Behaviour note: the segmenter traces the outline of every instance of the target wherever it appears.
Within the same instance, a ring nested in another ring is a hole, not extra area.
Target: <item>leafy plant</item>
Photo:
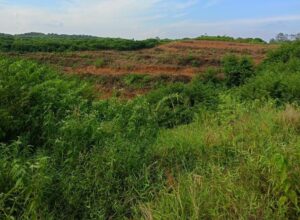
[[[253,63],[251,59],[247,57],[243,57],[239,58],[233,55],[228,55],[224,57],[222,61],[224,70],[226,76],[227,84],[229,87],[238,86],[244,84],[248,78],[252,77],[254,74],[254,67]]]

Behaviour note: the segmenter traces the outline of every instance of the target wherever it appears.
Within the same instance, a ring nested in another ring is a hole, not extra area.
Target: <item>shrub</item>
[[[212,67],[208,68],[207,68],[205,72],[197,75],[193,78],[193,81],[198,82],[196,81],[201,81],[204,83],[209,83],[214,84],[214,86],[222,85],[225,81],[225,76],[221,69],[216,68]]]
[[[254,75],[254,67],[253,63],[251,59],[247,57],[243,57],[239,58],[234,55],[228,55],[224,57],[222,61],[224,70],[226,76],[227,84],[230,87],[237,86],[241,85],[245,83],[247,79]]]
[[[106,66],[107,64],[107,63],[104,59],[100,58],[98,58],[94,63],[94,65],[98,68],[102,68]]]
[[[276,50],[269,53],[268,57],[260,67],[257,75],[248,81],[245,85],[241,87],[240,92],[243,99],[258,99],[262,100],[271,98],[276,100],[278,104],[282,105],[282,104],[295,102],[300,104],[300,89],[299,91],[300,83],[300,57],[298,52],[300,47],[299,42],[293,42],[291,43],[283,44],[280,48]]]
[[[265,72],[250,80],[248,83],[241,87],[240,91],[242,98],[251,99],[261,99],[259,100],[271,98],[276,100],[278,104],[283,104],[289,102],[295,102],[299,103],[300,99],[300,92],[299,88],[300,84],[300,77],[299,73],[286,73],[284,72],[280,74],[275,73],[271,72]]]
[[[300,41],[296,41],[294,42],[284,43],[281,47],[268,53],[268,56],[264,63],[269,63],[267,64],[274,63],[272,64],[277,63],[283,62],[281,63],[287,63],[290,59],[295,58],[299,59],[300,57]]]
[[[158,122],[160,126],[169,128],[173,127],[177,125],[190,123],[193,120],[195,112],[197,112],[199,108],[215,108],[218,102],[217,92],[212,89],[209,85],[205,85],[200,82],[193,82],[186,85],[182,83],[176,83],[164,88],[159,89],[147,95],[147,99],[149,100],[150,104],[154,106],[155,112]]]
[[[127,86],[129,86],[135,88],[145,88],[147,85],[148,82],[149,84],[151,80],[151,76],[147,75],[139,74],[130,74],[125,76],[124,76],[122,80],[125,84]]]
[[[90,88],[85,84],[79,84],[74,79],[69,82],[64,80],[57,74],[53,71],[47,68],[38,66],[37,64],[27,61],[14,61],[1,58],[0,63],[1,68],[0,73],[0,113],[1,121],[4,121],[0,124],[2,136],[0,140],[6,142],[15,139],[19,136],[26,138],[29,144],[37,145],[44,144],[51,135],[54,135],[57,126],[69,112],[76,108],[80,108],[89,105],[82,97],[92,96]]]
[[[199,67],[201,64],[201,60],[200,62],[199,58],[195,57],[194,55],[190,54],[190,55],[178,58],[178,64],[181,65],[185,66],[190,65],[194,67]]]
[[[119,218],[126,216],[130,217],[134,206],[140,201],[151,197],[150,193],[144,198],[140,198],[139,194],[146,194],[152,184],[160,184],[148,179],[151,145],[156,138],[158,131],[158,125],[149,105],[143,97],[125,103],[113,100],[95,102],[86,89],[86,85],[71,79],[66,80],[58,74],[47,68],[38,66],[32,62],[1,59],[0,86],[1,90],[0,111],[1,128],[0,163],[0,218],[35,219],[35,218],[56,219],[104,219],[112,216]],[[157,174],[151,171],[151,178],[155,179]]]

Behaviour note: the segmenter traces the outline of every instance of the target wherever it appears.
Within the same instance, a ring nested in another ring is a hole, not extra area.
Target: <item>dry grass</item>
[[[150,75],[153,77],[167,76],[173,78],[183,78],[179,81],[185,82],[195,76],[203,73],[209,68],[220,67],[222,57],[229,53],[237,55],[247,55],[252,57],[256,64],[260,63],[265,57],[268,50],[274,47],[269,45],[224,42],[188,40],[190,41],[179,41],[166,44],[150,49],[145,49],[137,51],[90,51],[51,53],[42,52],[19,54],[9,54],[12,56],[18,56],[52,66],[62,72],[69,74],[76,74],[82,76],[108,77],[109,75],[112,79],[119,78],[131,74]],[[114,82],[109,84],[100,84],[96,83],[96,91],[100,97],[105,99],[115,95],[121,98],[130,99],[139,95],[146,93],[153,88],[126,88],[123,84],[121,87]],[[218,73],[215,78],[222,81],[226,76],[222,73]]]
[[[282,125],[295,128],[295,129],[300,130],[300,111],[299,107],[294,106],[290,104],[286,105],[286,106],[285,110],[280,113],[279,117],[279,121]]]
[[[142,218],[145,220],[151,220],[155,219],[153,217],[152,209],[146,205],[142,205],[141,204],[140,209],[142,216]]]
[[[252,57],[256,64],[260,63],[265,57],[268,50],[273,48],[273,46],[267,45],[224,42],[208,41],[191,41],[180,41],[162,45],[155,48],[136,51],[91,51],[55,53],[28,53],[21,56],[53,65],[63,70],[68,73],[104,75],[108,74],[113,75],[120,75],[132,73],[156,75],[164,74],[173,75],[182,75],[191,77],[200,72],[202,72],[209,67],[219,67],[221,58],[228,53],[232,53],[236,55],[247,55]],[[105,61],[105,65],[95,65],[100,60]]]

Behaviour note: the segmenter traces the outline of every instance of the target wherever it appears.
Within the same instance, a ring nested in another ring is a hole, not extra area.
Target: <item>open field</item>
[[[172,75],[177,75],[190,77],[202,72],[209,67],[219,67],[222,57],[227,54],[243,55],[247,55],[253,58],[256,64],[260,63],[264,59],[266,54],[269,49],[273,49],[277,46],[272,45],[239,43],[216,41],[210,41],[190,40],[188,41],[181,41],[164,44],[151,49],[144,49],[136,51],[84,51],[74,52],[52,53],[28,53],[21,56],[49,64],[61,68],[64,72],[76,74],[110,75],[139,74],[159,75],[163,74]]]
[[[101,98],[106,98],[116,94],[121,97],[126,98],[131,98],[137,95],[144,94],[154,88],[155,82],[160,81],[164,83],[181,81],[186,82],[190,81],[195,75],[201,74],[211,67],[220,68],[222,58],[228,54],[233,54],[239,56],[245,55],[251,57],[257,65],[264,59],[268,51],[277,47],[276,45],[260,44],[241,43],[221,41],[193,40],[185,40],[168,43],[149,49],[145,49],[134,51],[89,51],[67,52],[54,52],[50,53],[44,52],[17,54],[18,57],[24,58],[37,61],[43,64],[48,64],[62,72],[69,74],[75,74],[85,78],[93,77],[96,89],[99,93]],[[130,74],[136,74],[145,76],[149,76],[142,88],[126,85],[121,79]],[[98,77],[100,80],[94,80]],[[10,54],[15,56],[15,53]]]

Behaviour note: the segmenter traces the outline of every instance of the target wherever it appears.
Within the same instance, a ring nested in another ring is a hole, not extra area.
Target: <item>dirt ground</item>
[[[155,48],[136,51],[94,51],[74,52],[52,53],[36,53],[26,54],[27,57],[59,67],[66,73],[102,75],[121,75],[134,73],[139,74],[160,75],[162,74],[192,76],[202,72],[209,67],[219,67],[221,58],[226,54],[247,55],[253,58],[257,65],[265,57],[268,50],[274,48],[274,46],[259,44],[253,44],[213,41],[208,41],[190,40],[188,41],[182,41],[174,42],[162,45]]]
[[[155,77],[159,77],[163,75],[176,79],[177,77],[191,78],[195,75],[203,73],[208,67],[219,67],[222,59],[226,54],[234,54],[239,56],[244,55],[250,56],[254,60],[255,64],[259,64],[266,56],[267,52],[275,47],[271,45],[239,43],[230,42],[212,41],[186,40],[184,41],[177,41],[161,45],[154,48],[135,51],[88,51],[72,52],[50,53],[26,53],[19,56],[34,60],[44,64],[48,64],[67,74],[76,74],[81,76],[108,77],[121,77],[130,74],[136,74],[149,75]],[[144,94],[152,88],[140,88],[136,89],[123,87],[125,85],[105,84],[96,84],[97,91],[104,93],[103,97],[109,97],[116,91],[126,98],[134,97],[137,94]]]

